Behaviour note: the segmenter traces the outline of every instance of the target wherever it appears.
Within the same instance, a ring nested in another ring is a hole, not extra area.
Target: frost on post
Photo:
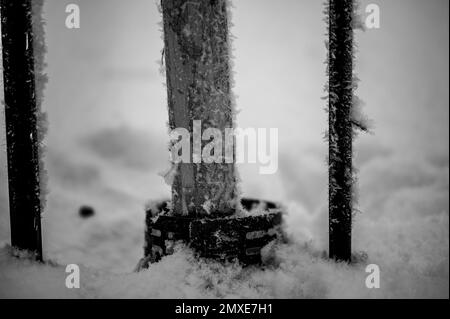
[[[337,260],[350,261],[351,257],[352,196],[353,177],[352,168],[352,138],[353,134],[352,111],[354,83],[353,78],[353,32],[354,0],[329,0],[326,10],[328,26],[328,74],[329,78],[328,87],[328,98],[329,128],[328,132],[329,152],[329,256]]]
[[[222,136],[225,136],[225,128],[233,128],[233,112],[230,77],[230,54],[228,38],[228,1],[224,0],[163,0],[162,4],[165,54],[170,129],[184,128],[193,133],[193,120],[201,120],[202,132],[209,128],[216,128],[222,131]],[[234,164],[225,163],[197,163],[190,153],[190,163],[179,163],[172,187],[172,201],[174,214],[196,216],[222,216],[234,214],[236,205],[236,181]],[[202,149],[210,141],[202,141],[202,145],[193,145],[191,139],[191,145]]]
[[[3,70],[5,98],[5,115],[8,169],[8,176],[11,228],[11,242],[13,246],[35,252],[37,260],[42,260],[41,213],[43,206],[45,175],[41,159],[43,150],[42,141],[45,130],[45,117],[40,109],[42,101],[42,94],[46,81],[46,76],[42,73],[44,66],[43,57],[45,50],[43,35],[43,24],[41,14],[43,1],[19,0],[14,1],[6,0],[1,0],[0,4],[1,12],[2,38]]]

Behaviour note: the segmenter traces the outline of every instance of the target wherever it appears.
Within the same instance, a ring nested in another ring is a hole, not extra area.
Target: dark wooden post
[[[329,76],[329,257],[338,260],[351,261],[352,196],[352,129],[351,112],[353,93],[352,89],[353,51],[353,0],[329,0],[329,47],[328,68]]]
[[[35,252],[37,260],[42,260],[41,220],[39,158],[39,144],[38,139],[33,44],[32,11],[31,0],[1,0],[1,15],[5,112],[9,189],[9,194],[11,229],[11,246]]]
[[[229,58],[227,0],[162,0],[164,31],[165,57],[169,112],[169,122],[171,129],[184,128],[193,134],[193,120],[201,120],[202,131],[210,127],[220,129],[224,137],[226,128],[233,128]],[[234,213],[236,202],[236,189],[235,168],[233,163],[192,163],[196,160],[190,154],[191,163],[179,163],[178,172],[172,186],[172,200],[175,214],[195,216],[226,216]],[[202,145],[196,145],[191,139],[191,150],[202,147],[210,141],[202,141]]]

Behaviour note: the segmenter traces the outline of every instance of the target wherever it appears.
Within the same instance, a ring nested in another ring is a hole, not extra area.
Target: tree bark
[[[162,4],[164,31],[165,56],[170,129],[185,128],[191,132],[191,150],[204,146],[209,141],[202,141],[201,145],[195,145],[192,140],[193,120],[202,120],[202,131],[210,127],[220,129],[224,137],[226,128],[233,128],[233,116],[231,96],[229,57],[227,0],[163,0]],[[194,163],[190,154],[191,163],[180,163],[172,187],[172,201],[175,214],[195,216],[221,216],[233,214],[236,206],[236,187],[235,168],[233,163]]]
[[[37,126],[37,109],[36,104],[33,44],[32,13],[31,0],[1,0],[1,8],[2,42],[6,132],[9,186],[9,195],[11,234],[11,246],[35,252],[37,260],[42,260],[41,219],[40,190],[39,145]]]
[[[329,257],[338,260],[351,261],[351,237],[352,215],[352,133],[351,112],[353,93],[352,88],[353,72],[353,0],[329,0],[329,99]]]

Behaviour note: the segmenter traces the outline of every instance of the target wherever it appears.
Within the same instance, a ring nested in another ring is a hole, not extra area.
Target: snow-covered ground
[[[13,258],[9,246],[0,250],[0,278],[1,282],[0,297],[43,298],[448,298],[448,246],[445,242],[448,237],[448,216],[432,216],[421,220],[419,224],[409,222],[385,227],[381,237],[376,228],[381,227],[381,223],[373,223],[366,226],[365,240],[360,244],[367,248],[369,259],[364,259],[354,265],[340,264],[324,259],[319,251],[315,251],[310,245],[297,243],[266,248],[264,256],[268,260],[268,266],[261,268],[253,267],[243,268],[238,264],[223,264],[215,262],[196,259],[188,248],[180,246],[174,254],[163,259],[146,270],[139,272],[112,273],[104,269],[81,266],[80,289],[68,289],[65,285],[66,277],[65,266],[52,264],[43,265],[24,259]],[[379,289],[368,289],[365,285],[366,275],[365,268],[368,263],[377,263],[381,271],[381,285]],[[132,254],[121,253],[122,258],[131,258]],[[116,258],[110,258],[105,251],[103,256],[113,262]],[[111,251],[110,255],[119,255],[118,251]]]
[[[353,237],[354,252],[367,252],[368,258],[353,266],[336,264],[320,257],[327,246],[327,197],[326,144],[322,138],[326,125],[322,89],[325,82],[322,7],[320,1],[283,0],[283,6],[279,1],[235,0],[234,16],[236,91],[240,127],[279,127],[279,171],[273,175],[259,175],[256,165],[239,165],[244,195],[279,201],[286,206],[286,223],[294,243],[277,248],[270,267],[257,269],[199,261],[185,247],[139,274],[131,272],[143,253],[144,207],[148,200],[167,198],[170,189],[157,173],[167,168],[167,114],[163,78],[157,70],[162,43],[156,23],[160,18],[153,2],[144,0],[129,0],[73,0],[81,7],[81,30],[69,30],[64,27],[65,3],[57,0],[46,0],[48,82],[43,108],[48,112],[50,126],[46,141],[48,152],[45,161],[48,172],[50,193],[43,217],[44,255],[52,263],[43,265],[10,256],[9,226],[4,135],[0,134],[0,239],[0,297],[102,298],[107,297],[208,297],[347,298],[449,297],[449,265],[448,48],[448,2],[439,0],[426,1],[418,0],[379,1],[382,12],[382,28],[358,35],[359,50],[357,71],[361,81],[358,94],[366,103],[364,110],[375,123],[374,135],[360,136],[355,145],[356,166],[359,170],[359,213],[355,217]],[[65,265],[72,262],[81,266],[81,289],[65,288]],[[381,289],[366,289],[365,264],[378,264],[381,272]],[[91,205],[97,214],[82,220],[77,212],[81,205]],[[0,116],[1,132],[4,127]]]

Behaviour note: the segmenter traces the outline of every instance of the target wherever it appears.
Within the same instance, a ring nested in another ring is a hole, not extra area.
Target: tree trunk
[[[19,248],[35,252],[37,260],[42,260],[41,221],[40,189],[39,142],[37,126],[37,111],[36,102],[33,45],[32,15],[31,0],[1,0],[3,68],[5,100],[5,112],[9,189],[10,218],[11,226],[11,245]]]
[[[353,0],[329,0],[329,110],[329,257],[337,260],[350,261],[351,255],[352,194],[352,134],[351,111],[353,93],[352,89],[353,35]]]
[[[233,128],[233,113],[232,109],[229,58],[227,0],[163,0],[162,4],[164,31],[165,55],[169,113],[169,124],[171,129],[184,128],[191,132],[191,150],[203,148],[209,141],[202,141],[200,145],[195,143],[192,138],[194,120],[201,120],[202,133],[208,128],[218,128],[225,137],[225,128]],[[172,187],[172,201],[175,214],[195,216],[223,216],[233,214],[236,206],[236,187],[235,168],[233,163],[197,163],[190,153],[190,163],[179,163]]]

